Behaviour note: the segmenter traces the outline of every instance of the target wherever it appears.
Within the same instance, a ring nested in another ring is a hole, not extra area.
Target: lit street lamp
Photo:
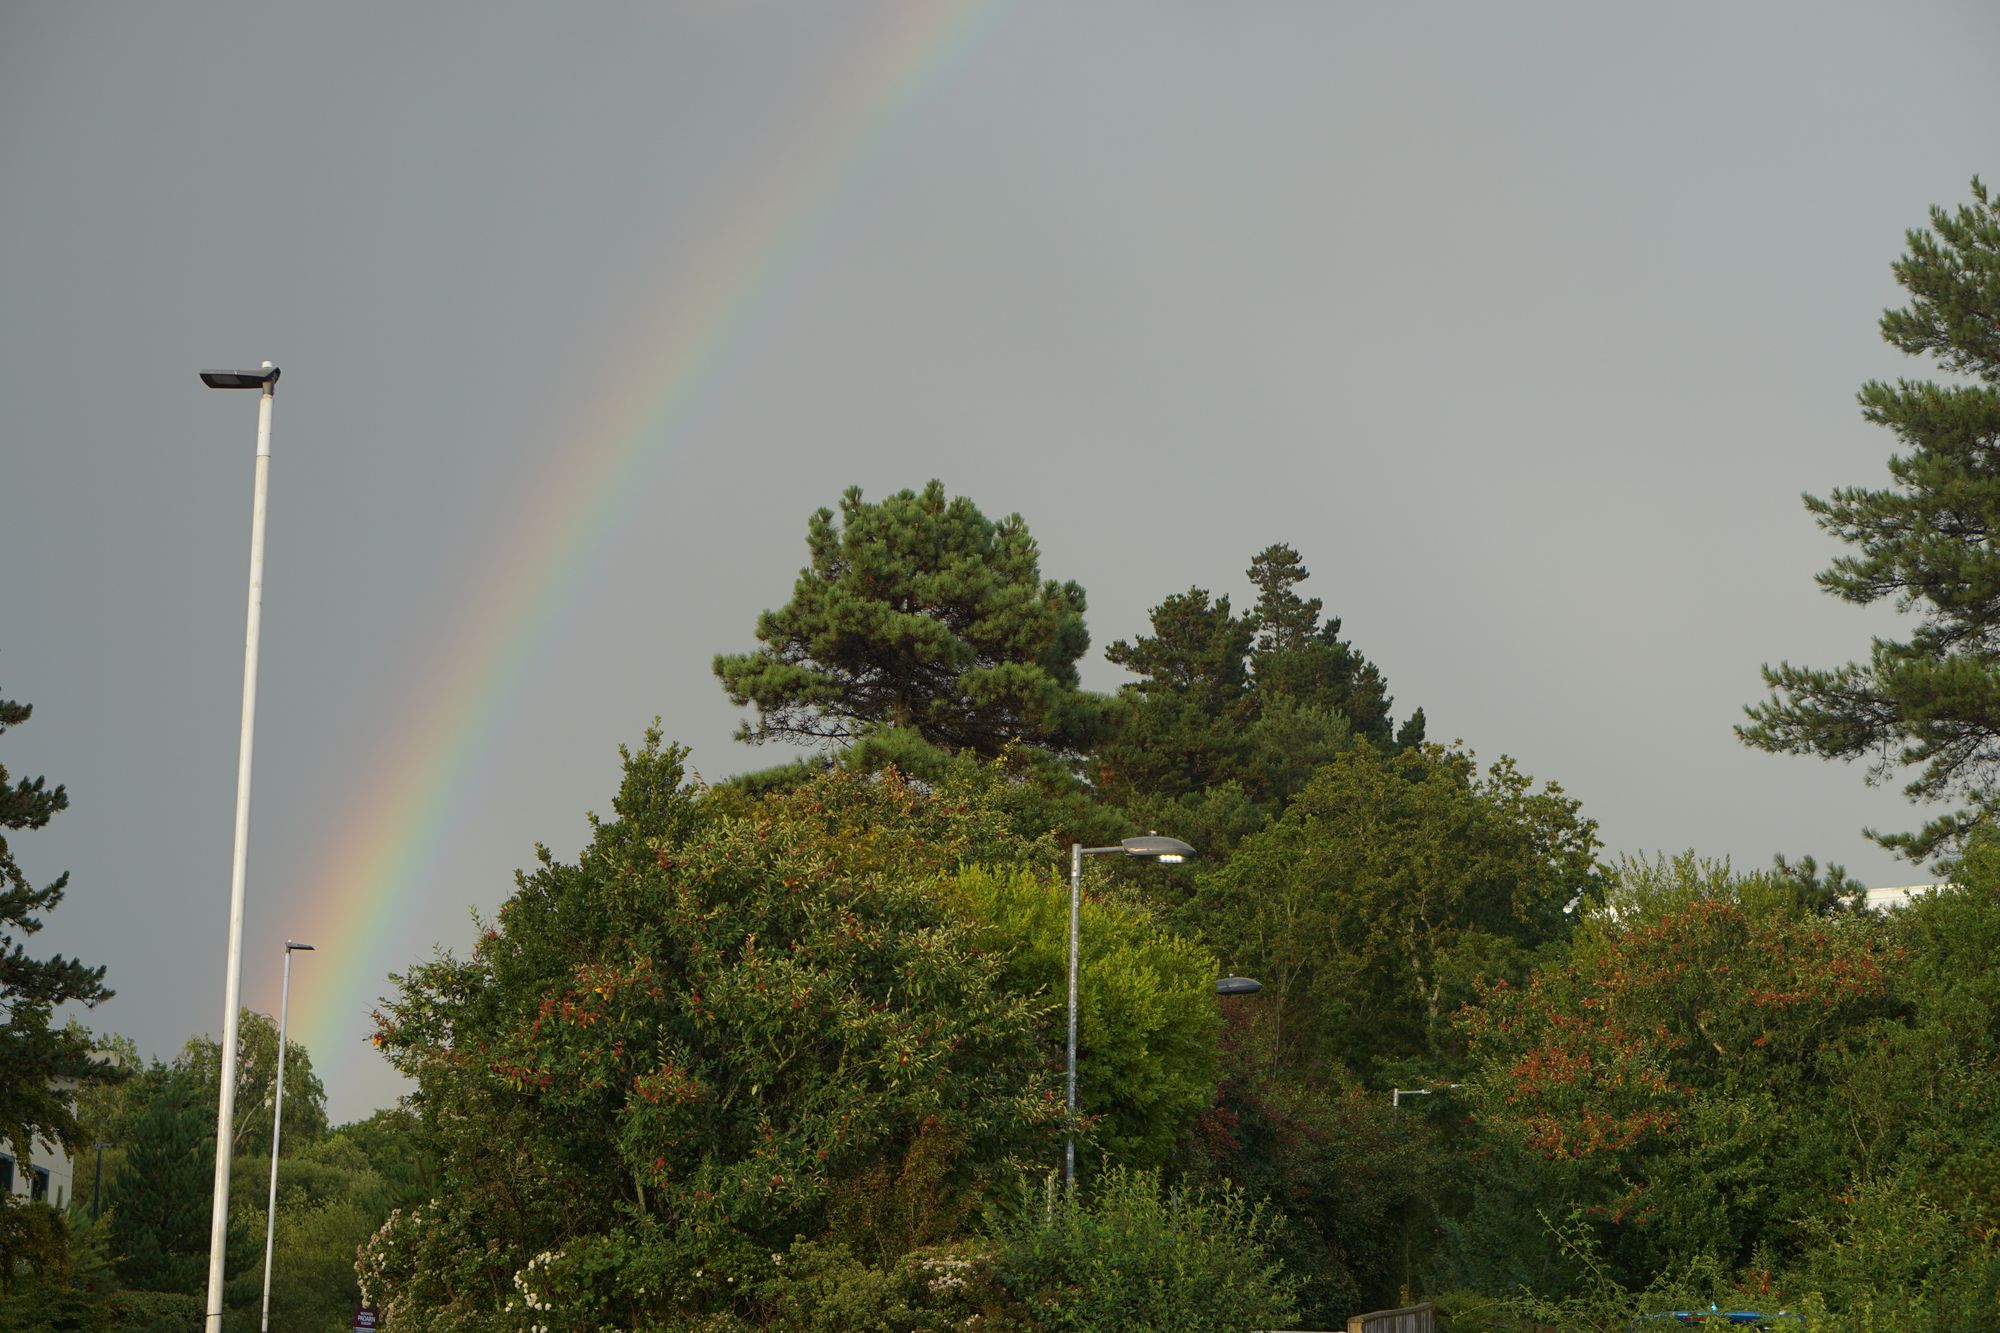
[[[273,1124],[262,1304],[261,1333],[268,1333],[273,1251],[284,1074],[286,1059],[286,1028],[288,1012],[289,978],[292,954],[297,951],[314,951],[314,946],[287,940],[285,944],[280,1021],[278,1031],[276,1081],[273,1108]]]
[[[1123,839],[1120,844],[1100,847],[1085,847],[1079,843],[1072,845],[1068,972],[1066,1102],[1071,1127],[1066,1137],[1064,1167],[1065,1188],[1074,1188],[1074,1123],[1077,1107],[1077,1055],[1081,880],[1082,857],[1089,855],[1119,853],[1138,859],[1163,864],[1179,864],[1194,854],[1194,848],[1179,839],[1155,835]]]
[[[223,1030],[220,1047],[219,1103],[204,1333],[221,1333],[226,1232],[232,1142],[239,1017],[241,941],[246,881],[252,757],[263,574],[263,557],[273,399],[280,369],[267,360],[258,371],[202,371],[199,376],[208,387],[222,389],[254,389],[260,392],[254,478],[252,528],[236,808],[234,830]]]

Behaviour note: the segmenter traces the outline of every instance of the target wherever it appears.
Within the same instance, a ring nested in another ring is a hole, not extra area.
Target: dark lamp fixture
[[[265,389],[276,384],[281,371],[274,365],[256,371],[208,370],[199,372],[202,382],[208,387],[222,389]]]

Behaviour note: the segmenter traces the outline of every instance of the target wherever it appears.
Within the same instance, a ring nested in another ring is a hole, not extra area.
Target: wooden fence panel
[[[1427,1303],[1414,1307],[1374,1312],[1350,1317],[1347,1323],[1347,1333],[1435,1333],[1435,1307]]]

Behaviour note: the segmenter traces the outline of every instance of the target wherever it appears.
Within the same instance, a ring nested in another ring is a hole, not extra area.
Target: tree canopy
[[[1481,773],[1471,753],[1425,744],[1386,757],[1364,742],[1323,767],[1272,826],[1244,842],[1226,865],[1200,875],[1199,913],[1228,968],[1260,977],[1266,987],[1259,1009],[1275,1061],[1294,1070],[1342,1065],[1366,1073],[1396,1061],[1417,1061],[1442,1074],[1453,1049],[1449,1020],[1483,976],[1523,976],[1542,945],[1567,935],[1567,907],[1592,892],[1596,879],[1596,827],[1555,783],[1539,789],[1506,758]]]
[[[40,829],[69,805],[65,787],[48,788],[44,777],[12,779],[0,765],[0,1070],[0,1135],[20,1158],[30,1156],[37,1136],[74,1150],[77,1131],[74,1110],[74,1081],[106,1073],[91,1057],[87,1037],[80,1029],[52,1026],[55,1009],[66,1002],[92,1007],[113,995],[103,984],[104,970],[58,954],[43,960],[29,955],[26,940],[42,929],[42,915],[60,905],[69,878],[66,872],[38,889],[15,858],[7,833]],[[32,706],[0,698],[0,735],[28,720]]]
[[[1747,744],[1771,751],[1870,761],[1871,781],[1914,766],[1905,790],[1912,800],[1957,806],[1912,833],[1875,833],[1876,840],[1921,860],[1957,845],[1972,822],[2000,804],[2000,549],[1992,535],[2000,529],[2000,205],[1975,178],[1972,203],[1951,211],[1933,207],[1930,230],[1908,232],[1908,251],[1892,268],[1912,302],[1880,319],[1884,340],[1912,356],[1924,356],[1960,382],[1870,381],[1859,394],[1865,419],[1890,428],[1905,451],[1889,459],[1891,487],[1847,487],[1804,501],[1823,529],[1856,549],[1817,577],[1825,592],[1860,605],[1887,599],[1918,622],[1907,639],[1877,638],[1868,659],[1825,670],[1781,664],[1763,669],[1773,697],[1746,710],[1751,721],[1737,732]]]
[[[717,655],[713,667],[734,704],[757,708],[757,722],[743,724],[738,739],[844,745],[886,728],[911,732],[939,750],[993,757],[1017,743],[1065,755],[1080,750],[1096,732],[1100,703],[1078,687],[1077,663],[1088,646],[1084,591],[1075,583],[1041,579],[1037,546],[1018,514],[991,521],[966,497],[948,497],[940,481],[919,491],[903,490],[872,504],[853,486],[841,498],[839,512],[821,508],[808,523],[809,565],[801,571],[788,605],[759,615],[756,634],[764,646],[749,653]]]
[[[980,949],[973,920],[952,910],[933,885],[957,866],[1054,856],[1015,839],[999,815],[959,791],[920,792],[896,780],[835,772],[763,798],[705,794],[683,781],[682,753],[653,736],[628,761],[615,812],[572,866],[543,855],[466,961],[444,957],[409,972],[383,1017],[382,1048],[420,1083],[413,1102],[443,1166],[442,1189],[379,1236],[369,1255],[371,1289],[402,1328],[453,1328],[497,1316],[520,1273],[554,1263],[579,1299],[626,1328],[693,1310],[729,1311],[793,1239],[838,1224],[851,1244],[899,1253],[939,1229],[963,1224],[988,1179],[1022,1154],[1050,1159],[1060,1110],[1037,1039],[1039,1000],[999,985],[1002,957]],[[901,1188],[907,1205],[888,1218],[876,1204]]]
[[[1120,690],[1107,734],[1094,751],[1094,788],[1140,824],[1173,829],[1200,847],[1205,858],[1223,859],[1240,839],[1270,823],[1322,767],[1362,738],[1384,749],[1421,742],[1424,726],[1421,709],[1395,730],[1385,680],[1377,667],[1340,636],[1341,621],[1322,618],[1323,602],[1297,591],[1308,574],[1295,548],[1280,542],[1258,553],[1247,573],[1259,596],[1249,613],[1237,613],[1228,598],[1198,587],[1168,597],[1150,613],[1150,633],[1110,644],[1104,656],[1134,675]]]

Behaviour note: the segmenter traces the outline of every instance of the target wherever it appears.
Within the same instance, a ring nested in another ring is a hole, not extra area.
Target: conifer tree
[[[1877,638],[1868,660],[1824,670],[1781,664],[1762,670],[1773,697],[1746,710],[1751,721],[1737,730],[1744,742],[1769,751],[1869,760],[1871,782],[1907,767],[1918,770],[1904,789],[1914,802],[1949,802],[1957,807],[1912,833],[1870,833],[1879,842],[1919,861],[1956,847],[1970,827],[2000,807],[2000,541],[2000,281],[2000,202],[1975,178],[1972,203],[1952,212],[1933,207],[1930,231],[1913,230],[1892,272],[1913,298],[1906,308],[1886,312],[1879,323],[1885,340],[1911,355],[1925,355],[1958,382],[1870,381],[1858,395],[1865,419],[1889,427],[1905,451],[1889,458],[1889,488],[1836,488],[1828,498],[1804,497],[1822,528],[1856,549],[1817,577],[1821,588],[1846,601],[1865,605],[1888,599],[1917,622],[1908,639]]]
[[[742,725],[737,738],[755,743],[774,738],[839,747],[893,728],[946,752],[994,757],[1015,743],[1066,756],[1082,751],[1096,733],[1102,700],[1079,689],[1077,662],[1088,646],[1082,587],[1040,578],[1037,546],[1019,515],[989,521],[969,499],[949,496],[935,479],[920,492],[903,490],[878,503],[865,502],[858,486],[844,493],[838,511],[819,509],[807,526],[810,563],[799,575],[790,604],[759,616],[756,633],[764,646],[749,653],[717,656],[713,667],[733,703],[757,708],[757,721]]]
[[[1248,662],[1254,628],[1251,620],[1233,613],[1227,596],[1211,599],[1206,589],[1195,588],[1166,598],[1151,614],[1153,634],[1113,643],[1106,650],[1107,659],[1137,677],[1124,691],[1119,730],[1100,750],[1098,785],[1111,794],[1180,796],[1242,775],[1254,713]]]
[[[69,805],[65,787],[48,788],[42,776],[10,782],[6,769],[0,766],[0,1072],[0,1142],[10,1143],[16,1156],[27,1157],[37,1136],[75,1149],[74,1080],[104,1073],[90,1057],[87,1035],[81,1029],[51,1026],[54,1009],[67,1002],[93,1007],[113,994],[101,983],[105,971],[57,954],[45,960],[30,957],[24,940],[42,929],[41,917],[60,903],[69,878],[66,873],[37,889],[14,858],[7,832],[38,830]],[[31,706],[0,698],[0,734],[28,720]]]
[[[145,1074],[138,1090],[139,1104],[125,1130],[125,1160],[107,1192],[108,1215],[121,1281],[136,1290],[199,1293],[207,1264],[214,1143],[204,1112],[203,1097],[191,1073],[173,1066],[156,1066]]]
[[[1259,694],[1329,708],[1343,716],[1353,734],[1386,748],[1393,738],[1386,685],[1378,669],[1339,637],[1340,619],[1321,621],[1322,600],[1301,598],[1296,589],[1309,575],[1295,549],[1283,543],[1268,547],[1254,558],[1248,574],[1260,593],[1251,618],[1257,631],[1250,662]]]
[[[1309,574],[1292,546],[1274,543],[1256,556],[1248,572],[1260,595],[1249,614],[1235,613],[1229,600],[1196,588],[1169,597],[1151,612],[1151,634],[1111,644],[1105,656],[1136,676],[1120,692],[1115,728],[1097,752],[1096,789],[1143,824],[1181,829],[1180,837],[1201,836],[1204,857],[1223,856],[1237,840],[1275,818],[1318,769],[1364,738],[1384,751],[1421,743],[1424,719],[1419,709],[1398,733],[1392,726],[1385,682],[1378,668],[1339,636],[1340,620],[1322,620],[1322,603],[1296,591]]]

